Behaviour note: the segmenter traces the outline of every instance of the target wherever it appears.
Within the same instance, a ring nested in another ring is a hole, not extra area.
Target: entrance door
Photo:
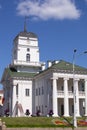
[[[61,108],[61,116],[65,115],[64,114],[64,105],[62,103]]]

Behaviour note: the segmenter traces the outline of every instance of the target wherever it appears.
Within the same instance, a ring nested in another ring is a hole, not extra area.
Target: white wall
[[[18,102],[18,103],[22,105],[24,113],[25,113],[27,108],[28,109],[29,109],[31,115],[32,113],[32,81],[24,80],[14,80],[16,81],[12,81],[14,82],[13,87],[13,110],[16,102],[17,100]],[[25,89],[29,89],[30,91],[30,95],[28,96],[25,95]],[[18,83],[18,97],[17,99],[16,92],[16,86]]]

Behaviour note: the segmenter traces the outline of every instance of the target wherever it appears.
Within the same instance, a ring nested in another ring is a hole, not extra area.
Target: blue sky
[[[76,64],[81,65],[79,66],[87,67],[87,54],[81,55],[79,58],[78,55],[86,50],[87,50],[87,0],[0,0],[0,46],[1,44],[0,51],[0,80],[1,78],[5,67],[7,67],[11,62],[12,48],[13,44],[13,40],[17,34],[21,31],[23,31],[24,25],[24,20],[25,16],[28,16],[27,23],[27,31],[33,32],[37,34],[38,35],[40,51],[40,59],[41,61],[54,60],[58,60],[62,59],[66,61],[72,62],[73,56],[73,51],[76,47],[77,51]]]

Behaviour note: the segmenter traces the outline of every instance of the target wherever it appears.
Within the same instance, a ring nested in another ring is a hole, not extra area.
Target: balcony
[[[57,96],[61,98],[62,97],[63,99],[64,95],[64,91],[60,90],[57,91]],[[81,98],[85,98],[85,91],[79,91],[78,95],[80,99]],[[69,98],[73,98],[73,92],[72,91],[68,91],[68,96]]]
[[[57,92],[57,96],[60,97],[64,97],[64,91],[58,90]]]
[[[73,98],[73,92],[72,91],[68,91],[68,94],[69,98]]]
[[[26,61],[22,61],[14,60],[12,63],[12,65],[16,65],[19,66],[17,65],[26,66],[30,66],[41,67],[41,65],[44,65],[44,62],[36,62]]]
[[[85,91],[79,91],[79,97],[85,97]]]

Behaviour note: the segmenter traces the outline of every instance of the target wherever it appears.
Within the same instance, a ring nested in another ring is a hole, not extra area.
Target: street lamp
[[[73,58],[73,86],[74,94],[73,92],[74,104],[74,123],[73,121],[74,125],[73,123],[74,127],[77,127],[77,123],[76,114],[76,86],[74,85],[75,79],[75,53],[77,52],[76,48],[74,51]]]
[[[77,90],[75,83],[75,57],[76,59],[75,55],[77,51],[78,50],[74,49],[73,60],[73,87],[74,91],[73,95],[74,101],[74,123],[73,121],[74,125],[73,123],[74,127],[77,127],[77,120],[76,116],[77,110],[77,106],[76,93],[76,88]],[[84,51],[83,54],[87,53],[87,51]]]

